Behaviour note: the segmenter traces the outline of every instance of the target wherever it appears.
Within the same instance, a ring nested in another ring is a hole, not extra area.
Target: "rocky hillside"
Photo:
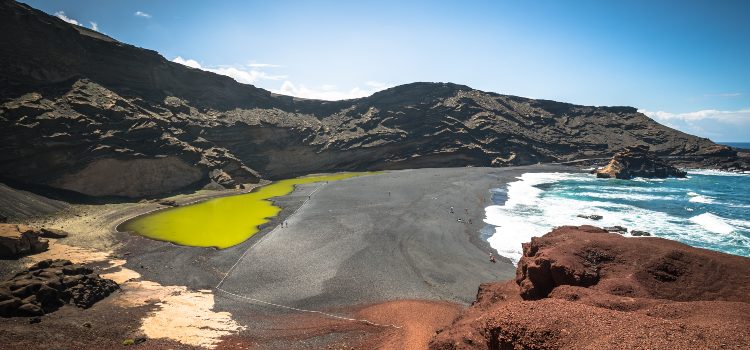
[[[222,76],[170,62],[155,52],[122,43],[102,34],[70,24],[19,3],[3,1],[0,7],[0,177],[15,181],[73,191],[93,196],[145,197],[215,182],[228,187],[264,178],[276,179],[314,172],[418,167],[477,166],[502,166],[609,156],[628,145],[645,145],[659,155],[711,155],[727,151],[706,139],[695,137],[661,125],[630,107],[591,107],[489,93],[450,83],[413,83],[385,90],[365,98],[331,102],[281,96]]]

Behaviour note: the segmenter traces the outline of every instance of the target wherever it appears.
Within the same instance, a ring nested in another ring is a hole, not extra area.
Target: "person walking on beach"
[[[496,263],[496,259],[493,254],[494,253],[490,253],[490,262],[495,263]]]
[[[454,213],[454,209],[452,205],[450,208],[450,213],[453,214]]]

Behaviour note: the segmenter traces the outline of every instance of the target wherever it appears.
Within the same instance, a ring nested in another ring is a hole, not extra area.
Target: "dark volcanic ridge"
[[[1,2],[0,17],[0,177],[19,182],[68,190],[91,196],[145,197],[213,183],[231,187],[264,179],[277,179],[315,172],[433,167],[522,165],[543,162],[561,162],[584,158],[607,157],[627,146],[645,145],[658,155],[697,157],[698,161],[719,154],[727,157],[727,149],[704,138],[692,136],[659,124],[630,107],[593,107],[489,93],[450,83],[414,83],[391,88],[364,98],[331,102],[282,96],[219,75],[172,63],[153,51],[134,47],[15,2]]]

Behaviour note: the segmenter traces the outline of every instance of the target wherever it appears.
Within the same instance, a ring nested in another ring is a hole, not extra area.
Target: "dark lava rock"
[[[49,238],[56,238],[56,239],[68,237],[68,232],[62,230],[49,228],[42,228],[39,230],[41,238],[42,237]]]
[[[9,258],[14,259],[25,255],[37,253],[48,250],[48,241],[44,239],[40,239],[40,232],[26,225],[6,224],[0,224],[0,258]]]
[[[681,243],[655,237],[647,240],[631,239],[590,226],[564,226],[523,245],[524,254],[519,262],[515,281],[482,284],[477,294],[477,300],[450,325],[434,336],[428,348],[435,350],[482,349],[620,349],[630,348],[653,349],[750,349],[750,259],[743,257],[691,247]]]
[[[0,283],[0,316],[6,317],[19,316],[38,316],[55,310],[64,304],[69,303],[86,309],[120,287],[113,281],[104,279],[93,273],[93,270],[82,265],[74,264],[67,260],[43,260],[25,270],[18,273],[10,279]]]
[[[646,231],[636,230],[632,230],[631,233],[632,236],[651,236],[651,234],[650,233]]]
[[[622,226],[616,226],[618,225],[614,226],[604,227],[604,230],[610,232],[623,233],[627,233],[628,231],[628,229]]]
[[[650,178],[685,177],[687,173],[664,162],[649,152],[649,146],[640,145],[628,147],[624,150],[615,154],[607,166],[602,169],[595,171],[598,178],[607,178],[630,179],[637,177]]]
[[[591,215],[579,214],[576,216],[578,217],[592,220],[596,220],[597,221],[602,219],[603,217],[604,216],[593,214]]]
[[[157,203],[161,205],[173,207],[177,207],[178,205],[176,201],[174,200],[159,200]]]

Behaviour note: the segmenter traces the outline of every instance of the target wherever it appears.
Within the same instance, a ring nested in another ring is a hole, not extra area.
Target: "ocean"
[[[750,142],[721,142],[721,144],[732,147],[743,149],[750,149]]]
[[[619,225],[630,229],[648,231],[654,236],[678,241],[694,246],[744,256],[750,256],[750,174],[739,174],[709,170],[690,170],[686,178],[621,180],[615,179],[597,179],[594,175],[583,173],[526,173],[503,188],[493,189],[493,204],[485,209],[485,236],[490,244],[499,254],[517,262],[522,254],[521,243],[529,241],[532,236],[541,236],[557,226],[590,224],[601,227]],[[597,214],[604,217],[598,221],[577,217],[578,214]]]

